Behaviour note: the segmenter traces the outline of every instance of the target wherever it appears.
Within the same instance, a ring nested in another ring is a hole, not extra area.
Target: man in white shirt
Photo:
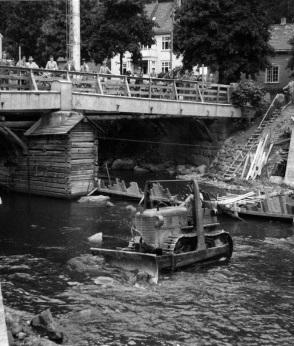
[[[34,60],[32,56],[31,56],[30,55],[29,60],[27,64],[27,67],[30,68],[35,69],[40,67],[34,62]]]
[[[58,70],[57,62],[55,61],[53,56],[51,54],[49,60],[47,63],[45,69],[56,70]]]

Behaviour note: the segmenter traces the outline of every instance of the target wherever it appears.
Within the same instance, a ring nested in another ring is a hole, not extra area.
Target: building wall
[[[278,82],[268,83],[266,80],[266,71],[261,71],[258,77],[257,80],[261,83],[268,89],[280,89],[284,87],[289,81],[291,77],[290,78],[291,75],[294,71],[292,71],[287,67],[290,57],[290,53],[280,53],[273,57],[270,57],[269,60],[272,66],[278,66],[279,68],[279,77]]]
[[[151,48],[143,48],[141,51],[143,59],[143,64],[144,66],[144,61],[148,61],[148,66],[145,72],[146,75],[149,75],[153,67],[155,68],[155,71],[158,75],[162,70],[162,64],[163,62],[168,65],[170,61],[170,49],[162,49],[162,42],[164,37],[171,36],[168,34],[163,35],[155,35],[156,43],[151,46]],[[119,57],[117,54],[111,61],[111,70],[113,74],[120,74],[120,64]],[[135,69],[132,63],[131,58],[131,54],[128,52],[126,52],[123,61],[127,70],[135,73]],[[172,56],[172,68],[182,65],[182,59],[180,56],[178,59],[174,53]]]

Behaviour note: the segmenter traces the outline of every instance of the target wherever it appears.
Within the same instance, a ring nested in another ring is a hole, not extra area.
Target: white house
[[[154,67],[156,73],[165,72],[178,66],[182,66],[182,59],[175,56],[171,51],[171,44],[173,25],[172,15],[175,4],[174,1],[160,3],[156,2],[144,5],[147,16],[156,22],[158,26],[154,27],[156,42],[151,46],[143,46],[141,51],[143,60],[142,65],[144,74],[149,75]],[[123,72],[128,71],[134,72],[135,68],[132,62],[130,53],[126,52],[123,59]],[[111,72],[115,74],[120,74],[120,66],[119,57],[117,54],[111,61]]]

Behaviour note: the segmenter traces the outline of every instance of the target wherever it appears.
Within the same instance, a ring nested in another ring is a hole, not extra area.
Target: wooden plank
[[[240,208],[241,209],[239,212],[240,215],[255,216],[266,218],[270,218],[274,219],[287,221],[289,222],[293,222],[294,215],[292,214],[287,214],[277,213],[267,212],[265,213],[257,211],[249,210],[241,208]]]
[[[93,164],[96,159],[96,157],[94,153],[77,153],[75,154],[71,154],[70,159],[70,161],[74,164],[76,160],[87,159],[91,160],[92,163],[93,161]]]
[[[71,161],[72,165],[85,164],[92,164],[93,162],[93,160],[91,159],[75,159]]]
[[[0,287],[0,345],[3,346],[9,346],[8,339],[6,322],[5,321],[5,312],[3,302],[3,300],[1,286]]]
[[[70,150],[70,154],[83,154],[81,153],[88,154],[92,154],[94,151],[93,145],[85,148],[77,147],[73,148]]]
[[[94,175],[92,171],[90,174],[79,175],[71,176],[69,177],[69,181],[94,181]]]
[[[32,193],[36,195],[47,196],[63,198],[69,198],[71,195],[69,191],[46,191],[40,190],[30,189],[30,193]],[[23,192],[27,193],[28,191],[27,187],[16,186],[18,187],[13,187],[13,189],[14,191]]]
[[[86,142],[72,142],[71,145],[72,148],[95,148],[95,146],[94,142],[90,142],[84,141]]]
[[[30,152],[35,150],[41,152],[59,151],[62,152],[62,151],[66,151],[68,150],[68,146],[67,145],[53,144],[44,144],[36,143],[33,143],[29,144],[29,150]]]

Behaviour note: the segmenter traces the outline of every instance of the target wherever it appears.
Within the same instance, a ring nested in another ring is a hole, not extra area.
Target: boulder
[[[112,164],[112,169],[115,170],[133,170],[136,164],[135,164],[134,160],[130,159],[116,159]]]
[[[80,203],[95,203],[99,204],[106,205],[110,198],[109,196],[99,195],[97,196],[86,196],[82,197],[77,201]]]
[[[165,170],[169,173],[168,174],[172,176],[176,174],[176,170],[173,168],[168,168]]]
[[[11,274],[8,276],[10,280],[12,280],[20,282],[33,282],[35,281],[35,277],[34,279],[30,274],[26,273],[13,273],[15,274]]]
[[[54,346],[58,345],[58,344],[45,338],[41,338],[36,336],[31,336],[27,338],[25,338],[25,339],[21,345],[28,346]]]
[[[31,320],[30,325],[35,329],[43,336],[47,336],[50,340],[60,344],[61,343],[63,342],[64,336],[63,331],[62,333],[61,329],[54,320],[52,315],[50,309],[48,309],[44,311],[37,315]]]
[[[102,244],[103,236],[102,232],[98,232],[100,233],[97,233],[89,237],[88,236],[88,241],[93,244],[97,245],[101,245]]]
[[[204,174],[206,172],[207,168],[207,166],[203,164],[201,165],[196,168],[196,172],[200,174]]]
[[[136,207],[135,207],[132,205],[128,205],[124,208],[127,210],[132,214],[135,214],[137,210]]]
[[[135,166],[134,168],[134,172],[138,174],[145,174],[149,172],[150,171],[146,168],[141,167],[139,166]]]
[[[159,172],[164,171],[166,167],[165,166],[164,164],[159,164],[147,163],[143,165],[145,169],[147,169],[152,172]]]
[[[81,256],[70,259],[67,263],[67,268],[70,272],[77,273],[98,275],[101,274],[102,269],[101,268],[104,261],[103,257],[94,256],[90,255],[81,255]]]
[[[115,206],[114,203],[113,203],[109,201],[107,201],[106,204],[107,207],[114,207]]]
[[[93,279],[93,280],[96,285],[100,285],[104,287],[113,286],[114,286],[115,280],[113,278],[104,276],[100,276]]]

